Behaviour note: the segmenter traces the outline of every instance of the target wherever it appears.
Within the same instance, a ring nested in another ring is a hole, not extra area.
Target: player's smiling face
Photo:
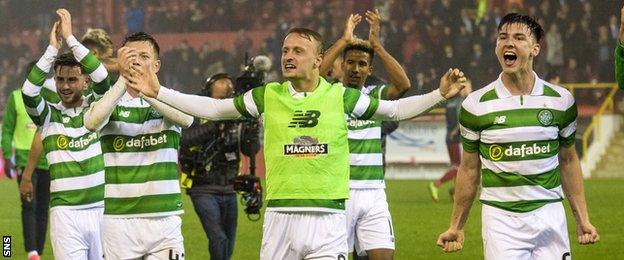
[[[527,25],[520,23],[513,23],[503,25],[500,30],[497,37],[495,53],[504,73],[514,73],[526,70],[531,71],[532,69],[533,58],[539,54],[540,46],[537,42],[534,36]]]
[[[79,106],[82,101],[83,90],[87,87],[89,80],[88,76],[82,74],[80,66],[58,66],[55,70],[55,77],[54,77],[56,84],[57,92],[61,100],[63,105],[68,108],[75,107]]]
[[[346,54],[344,60],[342,64],[342,69],[344,73],[343,78],[343,84],[355,88],[359,88],[363,87],[367,78],[372,72],[372,66],[370,56],[370,54],[364,51],[358,50],[349,50]]]
[[[288,80],[310,78],[313,70],[318,68],[322,59],[321,55],[317,51],[319,42],[318,44],[313,38],[297,33],[292,33],[286,36],[282,49],[281,61],[283,77]]]

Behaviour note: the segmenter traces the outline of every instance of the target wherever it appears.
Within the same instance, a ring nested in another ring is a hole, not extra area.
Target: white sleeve
[[[445,99],[440,93],[438,89],[437,89],[429,93],[422,95],[413,96],[396,100],[379,100],[379,105],[373,116],[375,119],[398,121],[413,118],[427,111],[435,106],[439,103],[445,100]]]
[[[236,119],[242,117],[234,105],[234,99],[231,98],[227,99],[216,99],[202,96],[186,94],[164,87],[161,87],[158,94],[157,99],[172,106],[185,113],[198,117],[214,120],[219,120]]]
[[[194,118],[193,117],[182,112],[156,99],[144,96],[141,97],[148,103],[166,119],[175,124],[181,127],[186,128],[190,126],[193,122]]]
[[[91,103],[90,108],[86,112],[84,116],[84,124],[87,129],[93,131],[98,131],[102,129],[108,122],[111,115],[116,105],[120,99],[126,91],[125,84],[125,78],[122,76],[120,76],[115,84],[97,101]]]

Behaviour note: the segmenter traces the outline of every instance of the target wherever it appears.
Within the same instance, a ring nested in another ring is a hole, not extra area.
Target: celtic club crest
[[[538,121],[544,126],[548,126],[552,124],[553,120],[553,114],[550,110],[544,109],[542,110],[540,110],[538,114]]]

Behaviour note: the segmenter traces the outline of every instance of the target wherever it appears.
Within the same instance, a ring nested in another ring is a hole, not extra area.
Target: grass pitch
[[[387,192],[390,209],[393,218],[396,241],[395,259],[483,259],[482,249],[480,214],[481,206],[479,202],[475,202],[465,229],[466,241],[462,252],[450,254],[444,253],[434,245],[437,235],[447,229],[452,206],[448,192],[450,185],[443,186],[440,191],[441,201],[437,203],[432,202],[427,189],[428,181],[387,181]],[[617,243],[624,238],[624,209],[622,201],[624,197],[624,180],[586,180],[585,185],[587,201],[592,222],[599,230],[602,239],[597,245],[581,246],[576,242],[574,221],[567,204],[569,231],[571,235],[572,255],[575,259],[622,259],[624,248]],[[21,231],[19,193],[15,180],[2,179],[0,183],[0,235],[4,236],[8,235],[12,236],[12,247],[13,259],[26,259]],[[188,196],[184,195],[185,213],[182,217],[186,256],[189,260],[209,259],[207,239]],[[262,222],[250,222],[242,211],[243,207],[239,206],[239,218],[236,243],[233,259],[258,259],[261,240]],[[51,247],[48,239],[42,259],[52,259]]]

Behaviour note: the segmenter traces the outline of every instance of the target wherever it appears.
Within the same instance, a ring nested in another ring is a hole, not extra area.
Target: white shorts
[[[561,202],[547,204],[542,207],[530,212],[524,213],[518,213],[507,211],[487,205],[483,205],[482,210],[482,230],[485,259],[516,259],[521,260],[538,259],[569,259],[570,251],[565,211]]]
[[[272,260],[276,259],[285,260],[299,260],[304,259],[327,260],[345,260],[347,257],[347,250],[345,217],[345,213],[307,212],[288,212],[266,211],[264,219],[262,243],[260,255],[260,259],[265,260]]]
[[[395,242],[391,216],[388,207],[385,191],[384,189],[350,189],[350,197],[346,202],[347,230],[349,251],[352,252],[355,245],[357,253],[362,253],[367,250],[376,249],[395,249]]]
[[[75,209],[59,207],[55,207],[50,210],[50,238],[53,249],[54,259],[61,260],[70,259],[87,259],[91,260],[98,259],[102,259],[101,227],[104,208],[100,207],[81,209]]]
[[[177,215],[172,216],[156,217],[120,218],[110,217],[104,216],[102,233],[105,259],[158,259],[171,260],[169,259],[181,260],[185,258],[183,239],[181,231],[181,218]]]

